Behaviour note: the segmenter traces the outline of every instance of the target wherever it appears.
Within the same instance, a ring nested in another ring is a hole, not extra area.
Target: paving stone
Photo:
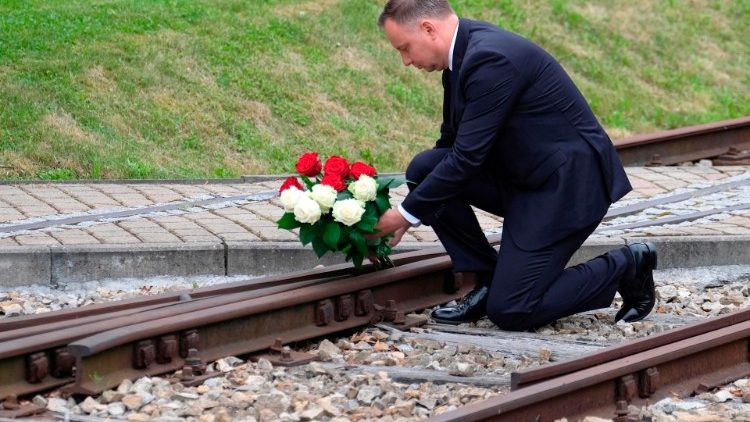
[[[671,190],[675,190],[687,186],[688,182],[672,179],[669,180],[659,181],[654,182],[655,185],[664,189]]]
[[[653,188],[658,187],[655,185],[651,182],[643,179],[639,177],[632,176],[628,176],[629,180],[633,189]]]
[[[15,236],[15,240],[22,246],[43,245],[59,245],[60,243],[54,238],[46,234],[42,234],[24,235]]]
[[[61,244],[66,245],[75,245],[94,244],[98,244],[102,243],[96,238],[88,235],[84,236],[80,235],[78,236],[54,236]]]
[[[736,226],[734,227],[727,227],[719,229],[723,232],[723,233],[733,235],[746,235],[750,234],[750,228]]]
[[[210,243],[219,242],[222,240],[216,236],[210,235],[200,235],[180,236],[180,240],[187,243],[195,242],[196,243],[200,243],[205,242]],[[256,239],[260,239],[257,236]]]
[[[0,238],[0,247],[5,246],[17,246],[19,245],[14,238],[10,237],[6,237],[8,238]]]
[[[201,226],[192,221],[186,220],[181,221],[159,221],[160,226],[166,229],[171,231],[180,230],[190,230],[201,229]]]
[[[137,194],[137,191],[130,186],[123,184],[98,184],[93,188],[110,196],[114,196],[114,194]]]
[[[219,233],[218,236],[226,241],[254,241],[261,240],[259,237],[252,233],[248,232],[239,232],[237,233]]]
[[[153,201],[150,200],[144,196],[139,194],[113,194],[112,198],[116,200],[125,206],[132,207],[153,205]]]
[[[170,230],[171,233],[182,238],[186,236],[210,236],[213,234],[199,226],[196,227],[189,229],[176,229]]]
[[[170,234],[169,230],[157,225],[153,225],[155,226],[140,227],[128,228],[127,231],[132,234]]]
[[[208,193],[207,190],[200,186],[189,185],[173,184],[166,184],[165,188],[172,190],[184,196],[193,196],[200,195]]]
[[[275,227],[257,227],[253,229],[261,239],[271,241],[280,241],[291,240],[298,241],[298,235],[293,233],[286,230],[281,230],[274,226]]]
[[[132,236],[119,236],[117,237],[100,237],[101,242],[105,244],[128,244],[141,243],[141,240],[139,238]]]
[[[183,241],[180,238],[171,234],[167,232],[162,233],[134,233],[134,235],[144,243],[178,243]]]
[[[18,209],[21,212],[27,217],[37,217],[42,216],[57,215],[57,210],[41,203],[40,205],[30,206],[19,206]]]
[[[15,195],[11,194],[13,195],[8,195],[3,197],[4,201],[16,207],[21,206],[39,205],[43,204],[43,202],[27,194],[19,194]]]

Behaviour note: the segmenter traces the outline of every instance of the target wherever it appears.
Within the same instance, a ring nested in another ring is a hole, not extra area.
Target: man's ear
[[[436,36],[437,38],[437,29],[433,22],[429,20],[425,19],[421,21],[419,26],[421,30],[428,34],[433,40]]]

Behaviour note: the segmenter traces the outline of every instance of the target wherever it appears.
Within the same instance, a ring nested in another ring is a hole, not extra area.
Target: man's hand
[[[368,238],[377,238],[385,236],[392,233],[394,234],[394,238],[389,241],[390,245],[394,246],[399,243],[403,235],[408,229],[410,227],[410,223],[404,218],[398,210],[391,208],[386,211],[380,218],[375,228],[379,232],[368,236]]]

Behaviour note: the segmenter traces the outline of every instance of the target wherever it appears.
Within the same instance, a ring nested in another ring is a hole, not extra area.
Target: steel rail
[[[445,284],[452,278],[452,265],[449,257],[437,257],[378,272],[335,281],[322,286],[309,286],[286,292],[207,309],[184,315],[169,317],[107,331],[69,343],[68,349],[76,358],[75,384],[65,387],[66,392],[77,394],[95,394],[120,383],[122,379],[163,373],[183,368],[189,361],[190,349],[194,349],[203,362],[231,355],[239,355],[268,349],[279,337],[286,343],[300,341],[355,328],[383,319],[399,323],[405,313],[425,308],[461,297],[474,286]]]
[[[101,315],[92,316],[95,320],[87,324],[77,325],[50,331],[44,327],[44,335],[23,336],[26,327],[10,333],[9,337],[16,337],[0,343],[0,399],[13,394],[27,394],[66,384],[72,381],[76,361],[67,346],[72,341],[104,331],[167,317],[182,316],[214,306],[218,306],[254,298],[261,298],[265,295],[288,291],[301,287],[325,282],[325,279],[300,281],[293,284],[286,284],[249,291],[210,297],[164,306],[156,306],[149,310],[116,317],[100,319]]]
[[[23,332],[30,328],[21,328],[7,336],[16,338],[0,343],[0,399],[11,394],[27,394],[69,383],[77,366],[68,344],[82,338],[122,327],[127,331],[135,329],[138,324],[149,323],[167,318],[175,318],[186,321],[203,312],[226,307],[238,303],[244,303],[254,300],[264,301],[264,297],[286,293],[293,295],[306,287],[320,290],[326,292],[345,280],[340,277],[312,279],[290,283],[282,283],[259,289],[209,297],[163,306],[156,306],[147,311],[124,315],[120,318],[98,319],[101,315],[94,315],[95,320],[88,323],[51,331],[44,329],[45,335],[23,336]],[[408,270],[416,264],[406,264],[391,270],[384,270],[399,280],[414,276],[414,270]],[[433,295],[428,306],[446,302],[458,297],[459,293],[454,292],[449,295]],[[383,277],[384,271],[374,273],[362,274],[353,278],[361,280]],[[405,262],[421,255],[432,256],[439,251],[433,251],[428,254],[410,253],[400,261]],[[470,286],[455,288],[455,278],[449,286],[464,294]],[[443,256],[438,258],[441,262],[450,264],[450,258]],[[233,337],[230,332],[226,338]]]
[[[579,359],[556,363],[537,368],[524,369],[514,372],[511,376],[511,389],[516,390],[546,380],[584,369],[594,365],[598,365],[637,353],[721,329],[743,322],[750,321],[750,309],[747,309],[680,327],[664,332],[610,347],[603,350],[589,354]]]
[[[363,273],[373,272],[376,268],[371,264],[364,265],[362,269],[356,272],[350,264],[344,263],[321,268],[299,271],[256,279],[246,280],[195,289],[144,296],[110,302],[89,305],[82,307],[37,314],[14,317],[0,321],[0,341],[4,340],[3,333],[27,327],[40,327],[46,324],[69,320],[71,326],[75,325],[84,318],[100,314],[100,319],[107,319],[111,313],[129,310],[138,312],[137,308],[146,308],[156,305],[163,304],[178,303],[182,295],[187,294],[193,299],[263,288],[274,285],[314,279],[350,276]],[[393,263],[398,266],[413,262],[421,259],[445,255],[444,247],[436,247],[427,249],[396,254],[391,257]],[[87,323],[95,319],[89,319]],[[60,329],[59,325],[54,329]]]
[[[434,422],[461,421],[552,421],[563,417],[575,420],[587,416],[601,416],[613,418],[617,421],[628,421],[628,405],[645,405],[673,395],[683,396],[707,390],[750,374],[750,321],[745,320],[728,326],[647,349],[596,365],[587,365],[576,371],[544,380],[502,396],[466,406],[431,418]]]
[[[625,166],[643,166],[651,164],[658,160],[661,164],[668,165],[722,155],[728,152],[730,148],[734,147],[738,149],[750,149],[750,117],[734,119],[635,136],[612,141],[622,161]]]

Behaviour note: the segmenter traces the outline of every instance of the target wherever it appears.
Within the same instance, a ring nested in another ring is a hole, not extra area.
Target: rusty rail
[[[279,336],[287,342],[310,338],[367,324],[377,318],[404,324],[404,313],[447,302],[466,293],[472,286],[464,286],[453,277],[450,260],[440,248],[431,250],[397,255],[394,260],[401,263],[398,267],[349,277],[310,278],[292,283],[258,283],[265,287],[229,294],[209,296],[177,303],[150,305],[149,309],[140,308],[139,312],[117,311],[122,318],[101,318],[102,314],[88,315],[82,323],[51,331],[45,328],[22,327],[5,334],[9,340],[0,343],[0,399],[15,394],[27,394],[75,382],[69,392],[99,392],[124,378],[179,369],[196,360],[203,362],[231,354],[242,354],[269,348]],[[34,330],[34,335],[24,336],[23,332]]]
[[[182,291],[143,296],[116,301],[39,314],[19,316],[0,321],[0,343],[16,337],[8,337],[8,333],[14,330],[34,327],[34,333],[39,334],[45,330],[57,330],[67,327],[111,318],[114,313],[123,312],[118,315],[140,312],[158,306],[178,303],[185,294],[195,299],[265,288],[265,287],[316,279],[351,276],[357,274],[373,272],[375,268],[370,264],[365,265],[359,272],[355,271],[350,264],[339,264],[326,267],[300,271],[284,274]],[[423,250],[396,254],[391,258],[395,265],[401,265],[426,258],[445,255],[445,248],[438,247]]]
[[[551,421],[564,417],[574,420],[588,416],[599,416],[611,418],[618,422],[628,422],[627,405],[644,405],[675,394],[683,396],[706,391],[730,381],[750,375],[750,309],[680,328],[651,337],[630,342],[587,355],[579,359],[511,374],[512,392],[504,396],[477,403],[433,417],[430,421]]]
[[[667,165],[713,157],[729,153],[731,148],[739,150],[750,149],[750,117],[734,119],[635,136],[613,141],[622,162],[627,166]]]

